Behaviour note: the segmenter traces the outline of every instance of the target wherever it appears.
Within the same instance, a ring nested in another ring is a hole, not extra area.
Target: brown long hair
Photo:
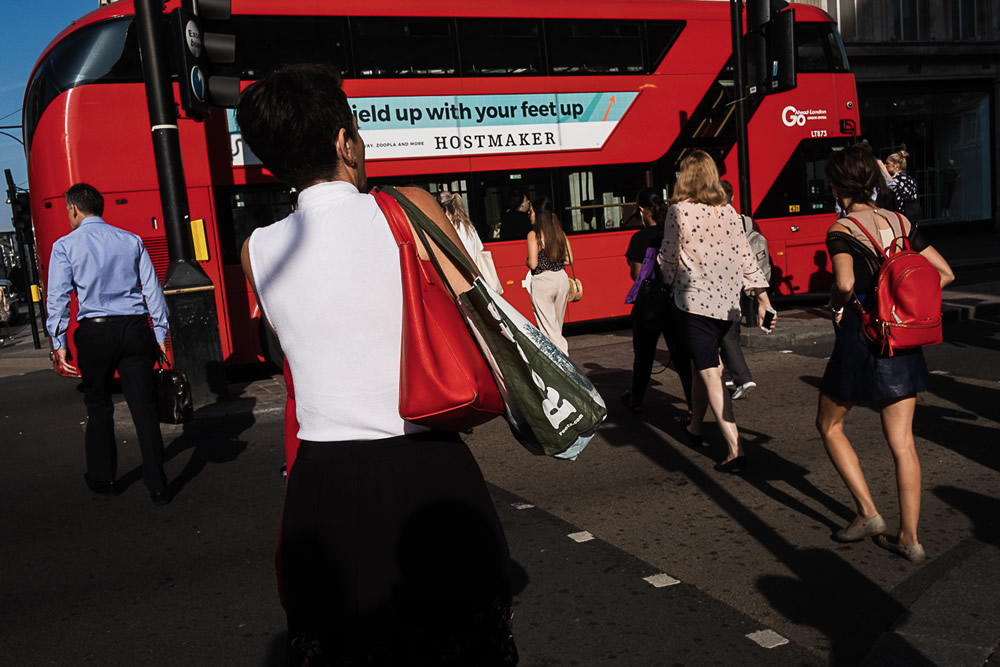
[[[568,258],[568,243],[566,235],[559,220],[554,213],[551,200],[545,195],[534,200],[531,205],[535,215],[534,231],[539,238],[539,243],[543,248],[548,259],[554,262],[563,261]]]
[[[715,206],[727,204],[727,197],[721,186],[717,167],[712,157],[702,150],[696,150],[681,161],[679,175],[670,202],[675,203],[682,201],[688,201]]]

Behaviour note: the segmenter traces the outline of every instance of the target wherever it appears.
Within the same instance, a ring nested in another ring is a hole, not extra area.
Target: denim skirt
[[[870,402],[909,396],[927,389],[928,371],[921,348],[895,350],[892,357],[882,355],[865,337],[861,327],[861,317],[853,302],[846,305],[840,326],[836,331],[835,344],[820,385],[821,391],[831,397],[848,402]]]

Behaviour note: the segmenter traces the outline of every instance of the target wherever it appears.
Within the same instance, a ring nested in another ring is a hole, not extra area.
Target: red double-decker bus
[[[494,260],[508,300],[531,318],[528,296],[523,289],[526,229],[504,216],[510,194],[551,195],[574,246],[577,274],[586,286],[586,298],[569,306],[567,322],[626,315],[624,297],[630,285],[624,252],[638,219],[632,215],[634,193],[644,185],[671,189],[680,159],[696,147],[712,153],[737,189],[736,122],[728,3],[687,1],[511,0],[501,3],[442,0],[430,4],[401,1],[233,0],[233,17],[226,28],[237,35],[237,73],[246,83],[283,62],[326,62],[340,67],[366,143],[370,183],[413,184],[461,193]],[[38,60],[26,92],[23,115],[36,238],[43,277],[53,242],[68,231],[61,194],[74,182],[86,180],[106,193],[108,221],[142,236],[162,280],[167,256],[132,3],[122,0],[86,15],[58,35]],[[749,119],[752,213],[771,245],[775,288],[781,295],[826,290],[831,277],[822,239],[835,214],[822,174],[825,157],[849,141],[841,121],[858,122],[855,86],[836,27],[828,15],[812,6],[794,5],[798,88],[752,101]],[[202,265],[215,285],[223,354],[232,363],[254,362],[265,354],[256,306],[238,263],[241,243],[256,228],[284,217],[294,206],[296,193],[274,179],[244,147],[232,113],[218,108],[205,122],[180,117],[180,136],[192,219],[205,221],[193,230]]]

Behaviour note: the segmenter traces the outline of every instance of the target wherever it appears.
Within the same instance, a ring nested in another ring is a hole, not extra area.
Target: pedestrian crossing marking
[[[642,579],[656,588],[660,588],[675,585],[680,583],[680,581],[665,573],[660,573],[645,577]]]
[[[536,507],[532,504],[521,502],[516,502],[511,504],[512,507],[517,510],[524,510]]]
[[[568,535],[568,537],[579,543],[590,541],[596,538],[588,531],[581,531],[583,532],[572,533]]]
[[[949,372],[944,370],[933,370],[929,372],[931,373],[929,374],[936,375],[940,375],[944,376],[949,374]]]
[[[789,640],[783,637],[774,631],[767,629],[748,634],[746,637],[750,639],[762,647],[768,649],[783,645],[788,644]]]

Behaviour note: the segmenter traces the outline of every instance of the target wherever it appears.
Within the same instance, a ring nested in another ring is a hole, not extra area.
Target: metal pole
[[[134,4],[154,153],[170,261],[163,287],[170,314],[171,344],[176,366],[188,375],[195,405],[204,405],[212,401],[215,395],[225,395],[226,388],[213,283],[192,256],[190,214],[179,139],[178,116],[166,61],[167,45],[162,38],[164,3],[160,0],[135,0]]]
[[[750,174],[746,98],[744,41],[743,26],[743,0],[730,0],[734,75],[734,88],[736,111],[738,168],[739,174],[739,193],[740,213],[753,216],[750,186]]]

